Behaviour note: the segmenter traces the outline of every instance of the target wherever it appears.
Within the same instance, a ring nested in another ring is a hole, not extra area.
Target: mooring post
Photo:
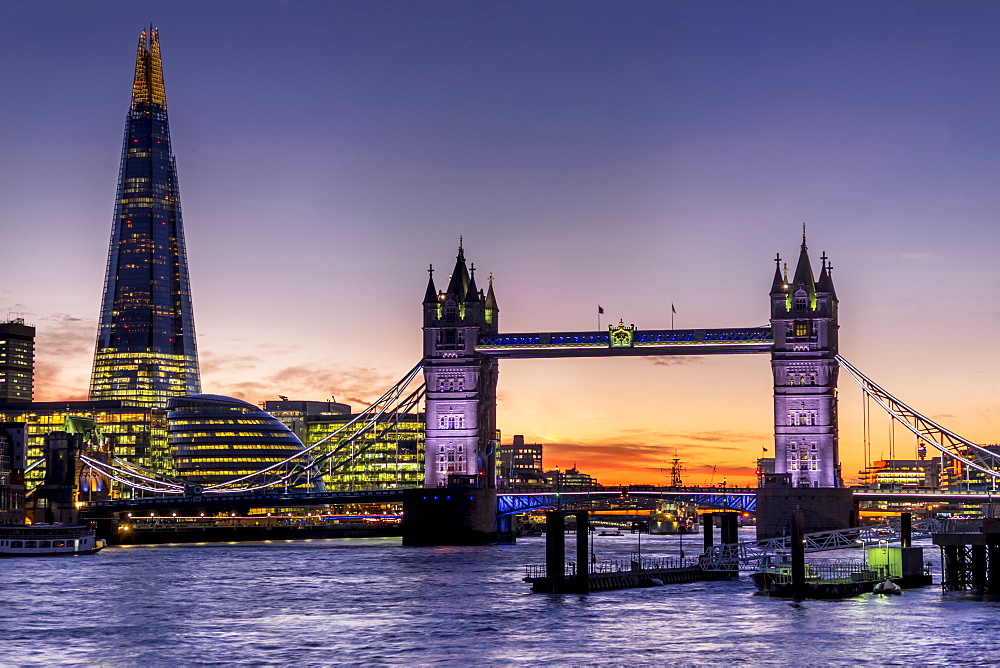
[[[995,598],[992,600],[1000,600],[1000,541],[987,546],[988,562],[988,568],[985,580],[985,594]],[[1000,536],[987,534],[987,540],[997,540]]]
[[[706,513],[702,515],[703,527],[704,552],[707,553],[713,546],[714,537],[713,534],[713,513]]]
[[[795,601],[805,600],[805,586],[804,511],[796,508],[792,513],[791,549],[792,567],[792,587],[793,597]]]
[[[565,579],[565,511],[547,511],[545,515],[546,519],[546,572],[547,588],[549,593],[557,593],[562,591]]]
[[[738,533],[737,514],[730,512],[720,513],[721,543],[727,545],[738,543]]]
[[[910,512],[904,512],[900,514],[901,526],[901,548],[907,548],[911,547],[912,533],[912,516]]]
[[[589,545],[589,511],[578,511],[576,515],[576,576],[577,592],[583,594],[589,593],[590,554]]]

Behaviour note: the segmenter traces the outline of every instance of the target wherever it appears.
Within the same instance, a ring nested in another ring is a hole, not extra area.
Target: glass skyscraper
[[[127,118],[101,316],[90,391],[91,400],[121,400],[147,407],[164,407],[171,396],[200,393],[199,371],[175,160],[171,148],[158,33],[152,27],[140,35],[130,109]]]

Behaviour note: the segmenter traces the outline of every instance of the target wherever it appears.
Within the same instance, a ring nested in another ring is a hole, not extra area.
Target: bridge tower
[[[445,291],[439,293],[434,284],[432,267],[423,303],[424,317],[424,347],[423,360],[426,391],[426,428],[425,487],[432,488],[448,485],[450,475],[477,476],[479,482],[487,488],[495,488],[496,414],[496,391],[498,376],[498,361],[475,351],[479,334],[497,334],[498,310],[491,279],[486,294],[476,286],[474,263],[470,272],[467,266],[463,248],[460,242],[455,266]]]
[[[771,321],[774,339],[771,361],[774,383],[775,449],[775,473],[789,474],[792,487],[830,488],[842,486],[839,463],[836,388],[839,367],[835,359],[838,349],[838,302],[832,278],[832,270],[824,252],[819,279],[815,281],[807,249],[804,226],[801,249],[792,279],[788,279],[787,264],[783,274],[779,255],[771,291]]]

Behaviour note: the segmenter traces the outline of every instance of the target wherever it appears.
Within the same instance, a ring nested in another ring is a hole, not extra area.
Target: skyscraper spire
[[[158,33],[153,27],[140,35],[130,109],[127,116],[123,150],[100,323],[90,390],[91,400],[118,399],[145,406],[163,407],[169,397],[200,392],[198,362],[175,160],[171,148]]]

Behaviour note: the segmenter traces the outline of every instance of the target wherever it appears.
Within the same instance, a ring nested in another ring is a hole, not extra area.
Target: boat
[[[97,538],[95,530],[85,526],[72,526],[57,524],[7,525],[0,526],[0,557],[51,556],[69,556],[93,554],[106,547],[106,541]]]
[[[873,593],[887,595],[898,595],[902,594],[902,588],[890,579],[886,579],[885,581],[876,585],[873,590]]]
[[[601,536],[622,536],[623,534],[622,532],[618,530],[613,530],[615,531],[602,531],[598,534]]]
[[[691,505],[675,501],[659,501],[655,510],[650,513],[649,526],[649,533],[653,535],[668,535],[697,533],[699,528],[699,519],[695,507]]]

